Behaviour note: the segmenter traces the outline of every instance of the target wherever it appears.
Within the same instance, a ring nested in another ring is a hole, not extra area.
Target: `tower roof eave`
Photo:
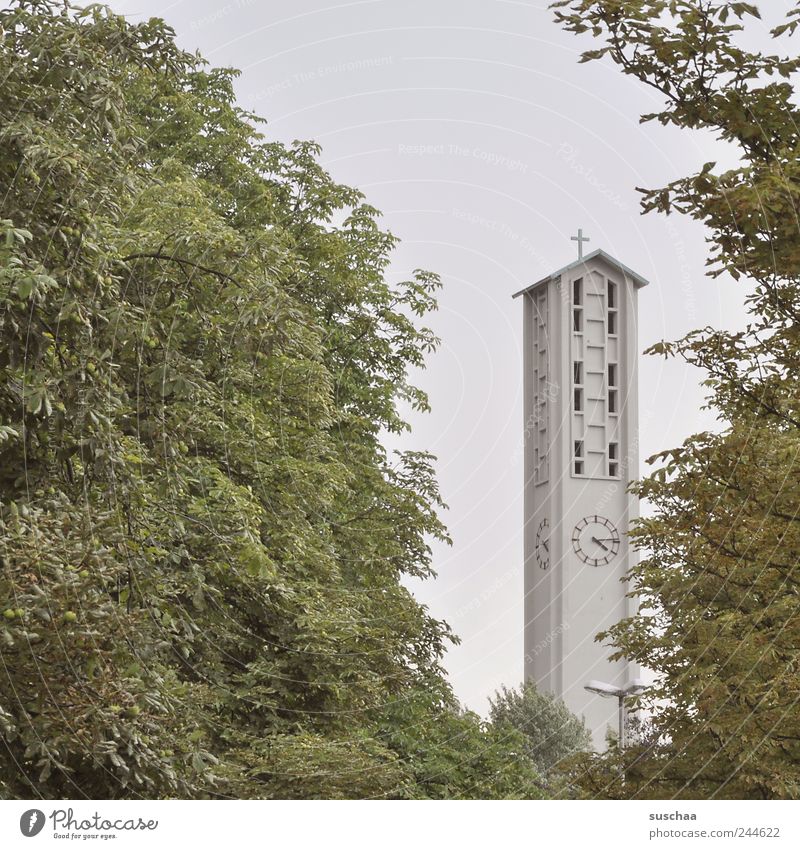
[[[567,272],[577,267],[585,264],[592,259],[599,258],[604,260],[609,264],[617,268],[632,279],[637,288],[649,285],[649,281],[601,249],[598,249],[583,257],[578,259],[515,293],[511,298],[515,298],[533,289],[545,281],[558,277]]]

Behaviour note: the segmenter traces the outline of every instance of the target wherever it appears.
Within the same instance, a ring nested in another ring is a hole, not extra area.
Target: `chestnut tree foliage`
[[[710,275],[726,272],[748,284],[749,325],[739,333],[703,328],[678,341],[655,344],[650,353],[682,357],[706,371],[710,406],[719,413],[720,432],[695,434],[679,447],[650,459],[658,468],[634,489],[653,506],[654,514],[637,522],[632,538],[647,554],[629,575],[644,612],[608,631],[619,652],[658,672],[659,682],[645,700],[655,712],[646,745],[633,745],[620,761],[620,753],[584,758],[583,790],[589,795],[643,798],[798,798],[800,794],[800,599],[800,378],[800,112],[795,84],[800,63],[792,36],[800,20],[800,5],[772,30],[777,52],[755,52],[744,48],[747,24],[760,16],[752,3],[666,0],[564,0],[554,4],[557,19],[570,32],[590,34],[602,46],[584,52],[583,60],[607,59],[661,94],[663,109],[641,117],[685,129],[706,129],[739,148],[740,166],[723,172],[712,162],[661,189],[643,190],[643,210],[686,214],[704,223],[708,231]]]
[[[406,429],[399,403],[426,408],[426,397],[406,379],[437,341],[419,320],[434,307],[438,278],[421,270],[391,286],[384,276],[395,239],[377,225],[378,214],[357,190],[336,184],[318,163],[314,143],[284,146],[259,133],[259,120],[235,105],[233,70],[215,69],[177,47],[171,30],[158,18],[134,26],[104,7],[26,0],[0,11],[0,578],[0,797],[529,797],[539,795],[537,773],[517,754],[522,738],[460,711],[439,665],[451,631],[416,602],[400,579],[432,575],[429,539],[447,539],[430,455],[412,452],[387,455],[379,437]]]

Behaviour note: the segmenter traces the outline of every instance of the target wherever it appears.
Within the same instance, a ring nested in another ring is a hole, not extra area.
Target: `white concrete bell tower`
[[[583,257],[581,230],[577,236],[579,259],[514,295],[522,297],[524,312],[524,632],[524,675],[540,688],[562,697],[575,715],[584,716],[598,750],[605,749],[606,727],[617,730],[618,702],[585,691],[584,685],[594,678],[621,687],[640,673],[634,664],[608,659],[612,649],[594,640],[598,633],[635,612],[635,601],[626,597],[628,585],[620,581],[634,556],[625,534],[631,520],[638,515],[638,500],[625,491],[629,479],[638,476],[637,293],[648,281],[600,249]]]

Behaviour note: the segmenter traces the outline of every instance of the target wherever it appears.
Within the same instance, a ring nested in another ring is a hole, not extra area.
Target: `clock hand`
[[[591,540],[599,544],[604,550],[609,551],[608,547],[604,544],[604,542],[597,538],[593,536]]]
[[[542,543],[544,550],[549,552],[548,542],[544,540],[543,539]]]

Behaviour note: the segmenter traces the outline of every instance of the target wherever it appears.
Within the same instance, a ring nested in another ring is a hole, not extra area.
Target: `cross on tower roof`
[[[577,236],[572,236],[571,239],[573,241],[577,241],[578,245],[578,259],[583,259],[583,250],[582,243],[590,241],[589,237],[584,237],[580,227],[578,230]]]

